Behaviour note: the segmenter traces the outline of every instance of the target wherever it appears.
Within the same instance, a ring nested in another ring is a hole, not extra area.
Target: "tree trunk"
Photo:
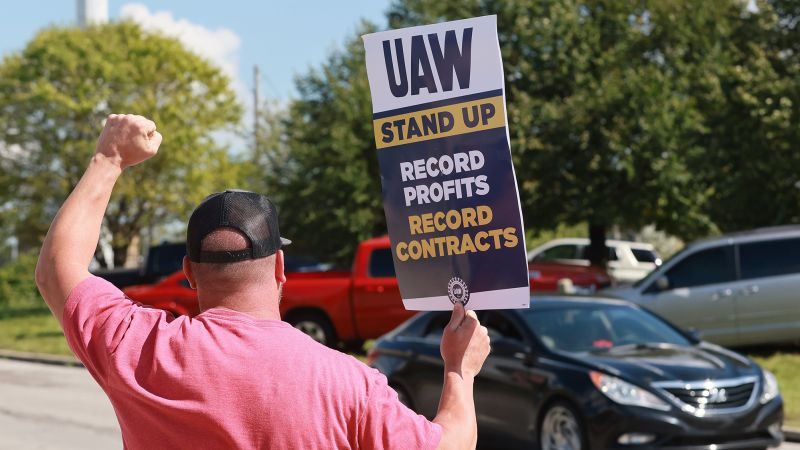
[[[591,264],[591,265],[606,268],[608,264],[608,259],[609,253],[605,242],[606,240],[606,225],[595,224],[589,223],[589,232],[590,244],[587,249],[586,254]]]
[[[113,252],[113,256],[114,268],[120,268],[124,267],[127,257],[127,251],[128,245],[112,245]]]

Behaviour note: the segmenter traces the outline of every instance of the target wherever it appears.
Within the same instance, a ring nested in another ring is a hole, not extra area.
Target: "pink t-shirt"
[[[320,449],[363,448],[434,449],[441,438],[441,428],[402,405],[382,374],[347,355],[320,345],[285,322],[259,319],[227,309],[210,309],[193,318],[183,316],[176,318],[164,311],[140,306],[126,298],[120,290],[101,278],[89,277],[78,285],[69,296],[64,311],[65,335],[72,349],[110,398],[120,424],[125,449]]]

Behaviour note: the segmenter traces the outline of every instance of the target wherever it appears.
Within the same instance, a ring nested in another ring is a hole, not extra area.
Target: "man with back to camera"
[[[87,170],[54,219],[43,244],[36,269],[36,281],[41,294],[62,327],[70,347],[107,394],[117,415],[125,449],[187,448],[204,449],[294,448],[298,449],[365,448],[475,448],[477,436],[472,383],[489,353],[489,337],[472,312],[457,304],[442,337],[441,351],[444,362],[444,384],[437,415],[432,422],[403,406],[383,375],[347,355],[320,345],[279,318],[280,291],[285,280],[282,244],[289,243],[279,236],[277,212],[267,197],[243,191],[227,191],[209,196],[194,210],[187,227],[187,254],[183,267],[191,286],[197,290],[201,312],[196,318],[174,317],[168,312],[136,305],[114,286],[88,272],[112,189],[123,170],[155,155],[162,139],[153,122],[139,115],[110,115]]]

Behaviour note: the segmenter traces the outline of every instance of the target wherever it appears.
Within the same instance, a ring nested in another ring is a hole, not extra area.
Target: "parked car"
[[[137,268],[123,268],[98,270],[93,273],[120,288],[137,285],[154,283],[182,268],[182,260],[186,252],[186,243],[171,243],[165,242],[159,245],[151,246],[148,250],[144,265]]]
[[[579,266],[546,261],[528,263],[530,287],[532,293],[556,292],[560,290],[559,284],[563,279],[568,279],[576,293],[589,294],[611,286],[612,282],[611,278],[606,270],[600,267],[592,266]]]
[[[480,322],[489,329],[492,350],[473,386],[481,448],[539,448],[547,450],[638,448],[670,448],[691,449],[762,448],[782,442],[783,403],[775,377],[748,358],[718,346],[697,340],[637,305],[619,300],[572,297],[532,298],[530,309],[478,311]],[[367,356],[370,364],[385,374],[401,400],[413,410],[432,419],[436,414],[442,383],[443,364],[439,349],[442,332],[450,317],[450,312],[426,312],[419,314],[377,341]]]
[[[307,262],[298,264],[295,258],[287,255],[287,282],[283,289],[280,310],[284,319],[319,342],[331,346],[341,343],[353,343],[380,336],[410,317],[414,312],[405,310],[400,296],[387,236],[368,240],[361,243],[356,252],[352,272],[327,270],[321,271],[308,271],[309,266],[329,269],[329,265]],[[170,311],[176,314],[196,314],[199,310],[196,291],[190,288],[182,270],[153,285],[132,286],[125,289],[126,295],[139,302]]]
[[[634,301],[658,313],[681,327],[697,329],[708,340],[725,346],[740,346],[800,340],[800,225],[760,229],[727,235],[696,242],[688,246],[644,279],[630,287],[605,291],[607,295]]]
[[[95,271],[94,274],[105,279],[121,289],[127,287],[153,284],[159,282],[168,276],[182,270],[182,264],[183,258],[186,254],[186,246],[185,242],[163,243],[149,248],[144,265],[138,268],[127,268],[100,270]],[[327,271],[334,267],[331,263],[320,262],[312,257],[291,255],[286,257],[286,272],[293,272]]]
[[[340,344],[357,344],[363,340],[376,338],[392,329],[414,314],[403,307],[393,263],[389,238],[385,236],[364,241],[358,246],[351,271],[310,271],[292,264],[291,256],[287,256],[287,279],[280,307],[283,318],[319,342],[332,346]],[[132,299],[180,314],[190,314],[198,312],[196,292],[188,288],[188,284],[180,271],[155,285],[129,287],[125,292]],[[570,277],[576,286],[593,291],[608,285],[610,280],[605,273],[592,268],[567,266],[555,264],[533,264],[530,269],[532,290],[556,290],[556,280]]]
[[[636,282],[661,264],[661,259],[652,245],[638,242],[615,240],[607,240],[606,245],[608,249],[608,274],[617,282],[623,284]],[[588,238],[560,238],[548,242],[528,252],[528,262],[554,262],[579,266],[589,266],[590,262],[586,255],[590,242]]]

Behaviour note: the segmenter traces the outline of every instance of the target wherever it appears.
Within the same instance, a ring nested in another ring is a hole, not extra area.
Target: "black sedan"
[[[475,383],[474,391],[481,448],[601,449],[680,448],[714,449],[765,448],[782,442],[783,402],[774,376],[748,358],[718,346],[694,339],[650,312],[628,302],[591,298],[564,297],[532,298],[530,309],[477,312],[482,324],[489,329],[493,349]],[[428,312],[417,315],[377,341],[367,357],[372,365],[384,373],[404,404],[431,419],[436,414],[441,388],[443,368],[438,345],[450,312]]]

